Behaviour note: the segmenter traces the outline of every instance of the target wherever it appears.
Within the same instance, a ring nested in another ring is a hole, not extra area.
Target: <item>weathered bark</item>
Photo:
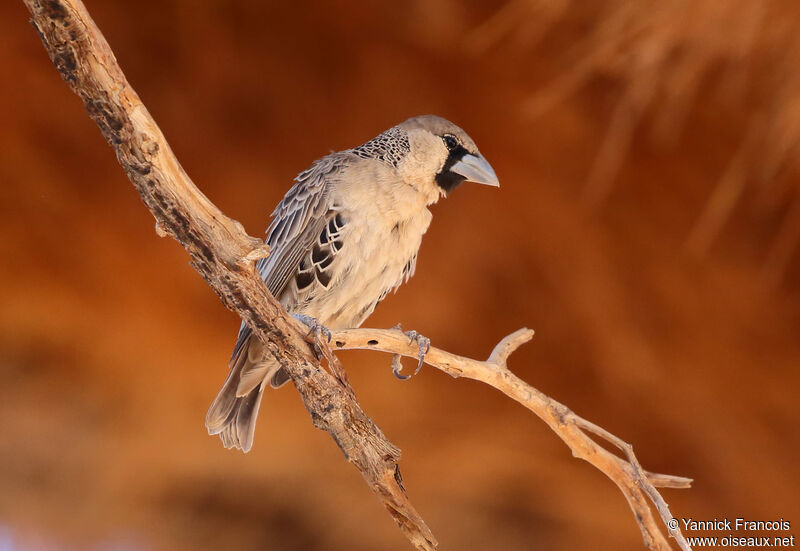
[[[434,536],[411,504],[402,485],[398,463],[400,452],[362,410],[346,380],[335,377],[323,369],[305,339],[306,329],[285,311],[269,292],[254,270],[253,261],[267,253],[260,240],[248,236],[240,224],[226,216],[205,197],[185,173],[160,130],[123,74],[110,48],[80,0],[24,0],[32,16],[32,21],[52,61],[70,87],[82,100],[89,114],[115,151],[120,164],[156,220],[159,233],[172,235],[189,253],[194,267],[218,295],[224,304],[243,318],[290,375],[316,427],[327,431],[385,506],[406,536],[419,549],[435,549],[437,544]]]
[[[254,260],[269,253],[261,241],[248,236],[240,224],[224,215],[194,185],[183,170],[151,116],[125,78],[103,36],[92,21],[80,0],[24,0],[53,63],[84,105],[115,152],[126,173],[155,218],[158,235],[172,235],[190,253],[192,264],[230,309],[238,313],[291,376],[316,427],[326,430],[359,471],[410,541],[419,549],[436,549],[437,541],[407,498],[398,467],[400,452],[362,410],[340,364],[327,345],[320,343],[332,373],[325,372],[305,338],[306,328],[289,315],[269,293],[253,266]],[[648,501],[652,502],[681,549],[690,549],[679,528],[670,527],[671,513],[656,487],[687,488],[692,480],[643,471],[629,444],[583,418],[515,376],[505,365],[510,354],[534,334],[525,328],[501,340],[487,361],[477,361],[431,347],[425,362],[455,377],[468,377],[490,385],[535,413],[567,444],[575,456],[586,460],[614,481],[628,501],[641,530],[646,546],[656,551],[670,548],[654,517]],[[419,349],[399,330],[356,329],[333,332],[334,349],[362,348],[415,357]],[[605,450],[590,435],[597,436],[618,447],[625,454],[625,460]]]
[[[518,377],[507,368],[507,359],[517,348],[532,339],[534,332],[529,329],[520,329],[500,341],[486,361],[471,359],[432,347],[425,356],[426,363],[454,377],[463,377],[479,381],[496,389],[525,407],[545,422],[571,450],[573,455],[590,463],[614,482],[628,501],[647,547],[654,550],[667,551],[670,546],[660,529],[648,502],[653,503],[670,536],[674,538],[683,551],[690,549],[679,527],[672,522],[672,515],[665,501],[656,488],[689,488],[692,480],[688,478],[647,472],[640,465],[631,445],[598,426],[577,415],[566,406],[541,392]],[[400,330],[358,329],[333,331],[332,340],[335,349],[355,349],[376,350],[409,357],[417,357],[418,349]],[[626,455],[624,460],[599,445],[590,435],[596,436],[615,446]]]

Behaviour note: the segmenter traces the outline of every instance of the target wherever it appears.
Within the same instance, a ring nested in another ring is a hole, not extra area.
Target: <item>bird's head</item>
[[[414,188],[425,197],[427,203],[432,203],[449,193],[464,181],[469,181],[499,187],[498,179],[492,167],[480,153],[474,142],[467,133],[451,122],[438,116],[426,115],[412,118],[390,129],[368,142],[349,151],[359,157],[379,160],[395,167],[403,181]]]
[[[448,120],[432,115],[413,117],[400,124],[396,128],[405,132],[408,138],[409,152],[398,162],[398,168],[405,180],[415,186],[421,192],[438,197],[449,193],[464,181],[469,181],[490,186],[499,187],[499,182],[493,168],[481,154],[474,142],[466,132]]]

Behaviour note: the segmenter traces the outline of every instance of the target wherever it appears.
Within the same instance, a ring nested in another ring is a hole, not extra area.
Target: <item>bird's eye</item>
[[[442,138],[444,143],[448,150],[452,150],[456,148],[458,144],[457,140],[454,136],[449,134],[445,134]]]

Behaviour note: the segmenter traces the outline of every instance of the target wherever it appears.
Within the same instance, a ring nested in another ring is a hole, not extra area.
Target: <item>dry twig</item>
[[[326,345],[321,343],[332,374],[323,369],[305,339],[305,327],[290,316],[269,293],[253,267],[253,261],[269,253],[261,241],[248,236],[240,224],[224,215],[196,187],[183,170],[151,116],[125,78],[105,40],[80,0],[24,0],[49,56],[69,86],[83,101],[86,109],[116,153],[118,160],[156,220],[156,233],[174,237],[189,252],[194,266],[227,307],[239,314],[291,376],[316,427],[326,430],[358,470],[409,540],[418,549],[433,550],[438,543],[406,496],[397,463],[401,454],[362,410],[339,362]],[[657,526],[645,496],[653,500],[665,521],[670,512],[655,487],[689,487],[690,479],[643,472],[629,445],[580,417],[513,375],[506,367],[507,358],[517,347],[531,339],[533,332],[524,328],[502,340],[485,363],[431,348],[426,357],[426,362],[452,375],[467,377],[488,383],[540,416],[568,445],[575,455],[592,463],[616,483],[630,503],[649,548],[670,549]],[[335,348],[367,348],[416,357],[419,349],[399,330],[360,329],[334,332]],[[626,453],[627,462],[602,448],[587,435],[587,430],[615,444]],[[688,549],[678,530],[676,535],[682,548]]]
[[[426,363],[454,377],[465,377],[488,384],[527,408],[544,421],[570,448],[574,456],[586,460],[615,482],[627,499],[642,532],[645,544],[651,549],[666,550],[670,548],[653,515],[647,502],[648,498],[656,507],[671,536],[675,538],[681,549],[688,550],[688,545],[679,528],[674,530],[667,525],[672,516],[666,504],[656,487],[677,488],[689,488],[692,480],[687,478],[647,472],[642,468],[633,452],[632,446],[598,426],[576,415],[568,407],[545,395],[512,373],[507,366],[508,357],[520,346],[530,340],[535,332],[529,329],[520,329],[500,341],[485,362],[456,355],[432,346],[424,357]],[[336,350],[355,349],[376,350],[417,359],[419,351],[417,344],[409,339],[401,330],[349,329],[332,332],[332,342]],[[586,433],[592,433],[622,450],[627,460],[621,459],[600,446]]]

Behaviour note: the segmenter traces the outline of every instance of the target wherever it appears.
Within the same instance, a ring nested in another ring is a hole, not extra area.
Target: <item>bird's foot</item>
[[[392,372],[395,376],[397,378],[401,380],[406,380],[412,377],[410,375],[403,375],[401,372],[403,368],[401,361],[402,356],[396,353],[392,358]]]
[[[309,329],[306,339],[313,344],[315,353],[316,353],[318,359],[322,359],[324,355],[319,343],[323,335],[327,338],[327,342],[330,342],[332,337],[331,331],[324,326],[314,317],[302,314],[290,314],[296,319],[300,321],[308,327]]]
[[[425,357],[430,349],[430,339],[413,330],[411,331],[405,331],[404,334],[410,338],[409,343],[416,341],[418,348],[418,356],[419,360],[417,368],[413,374],[417,375],[423,366]],[[402,372],[401,355],[394,355],[392,362],[392,369],[393,373],[398,379],[405,380],[409,379],[413,375],[403,375]],[[394,329],[403,330],[399,323]]]
[[[430,339],[412,330],[404,333],[410,338],[410,343],[416,341],[418,348],[418,354],[419,362],[414,374],[415,375],[420,371],[424,363],[425,356],[429,352],[431,344]]]

